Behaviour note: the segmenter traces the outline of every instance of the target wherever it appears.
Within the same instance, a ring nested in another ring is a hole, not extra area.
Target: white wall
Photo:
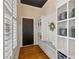
[[[48,0],[48,2],[43,6],[42,10],[42,14],[45,16],[46,15],[50,15],[56,12],[56,1],[58,0]]]

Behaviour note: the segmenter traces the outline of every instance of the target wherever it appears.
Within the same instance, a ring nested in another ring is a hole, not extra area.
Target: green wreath
[[[51,31],[52,29],[52,32],[55,28],[55,26],[53,22],[52,21],[49,25]]]

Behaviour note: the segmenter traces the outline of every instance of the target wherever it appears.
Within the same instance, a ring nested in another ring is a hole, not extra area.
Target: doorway
[[[23,47],[25,45],[29,45],[34,43],[33,38],[33,19],[23,18],[22,21],[23,19],[22,24],[23,29],[22,27],[23,37],[23,42],[22,40],[23,44]]]

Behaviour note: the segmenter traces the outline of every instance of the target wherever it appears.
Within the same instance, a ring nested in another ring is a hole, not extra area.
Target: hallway
[[[48,57],[41,49],[38,45],[29,45],[31,46],[22,47],[20,48],[19,59],[50,59]]]
[[[4,21],[3,25],[4,23],[3,30],[4,28],[3,32],[4,40],[3,39],[4,43],[4,59],[75,59],[75,0],[68,0],[70,1],[62,0],[5,0],[4,3]]]

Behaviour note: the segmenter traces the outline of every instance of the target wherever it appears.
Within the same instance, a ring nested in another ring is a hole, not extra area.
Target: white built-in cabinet
[[[55,27],[54,31],[51,31],[49,26],[52,21],[56,26],[56,20],[54,19],[56,19],[54,14],[50,15],[49,15],[38,17],[37,22],[37,28],[36,26],[37,30],[37,34],[38,38],[37,37],[38,41],[38,44],[41,48],[46,54],[50,59],[56,59],[56,29]]]
[[[61,52],[62,53],[67,56],[67,59],[72,58],[70,59],[75,59],[75,0],[57,0],[57,50]]]
[[[17,45],[17,19],[16,21],[17,13],[17,1],[15,0],[4,0],[3,5],[4,3],[4,8],[3,6],[4,10],[4,16],[3,14],[4,20],[3,19],[4,23],[3,21],[4,29],[4,42],[3,40],[4,44],[4,59],[12,59],[13,54],[14,50]]]
[[[49,29],[48,24],[50,20],[46,19],[48,18],[44,16],[41,16],[38,21],[38,39],[44,41],[50,41],[49,38],[48,33],[49,35]]]

